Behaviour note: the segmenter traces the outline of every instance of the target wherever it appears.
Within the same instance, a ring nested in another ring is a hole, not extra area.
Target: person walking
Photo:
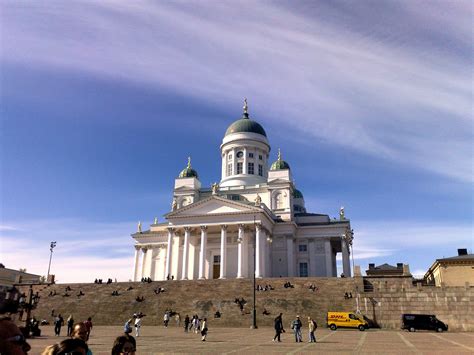
[[[84,324],[86,327],[87,333],[87,337],[86,341],[88,341],[90,336],[91,330],[93,326],[92,322],[91,317],[87,317],[89,318],[85,321],[84,320]]]
[[[282,313],[281,313],[275,318],[274,322],[274,326],[276,334],[275,335],[273,339],[273,341],[274,341],[278,339],[278,342],[281,342],[280,336],[281,334],[284,330],[283,328]]]
[[[297,315],[295,320],[292,323],[292,324],[291,328],[293,329],[295,336],[295,342],[302,342],[302,336],[301,331],[302,323],[299,317],[299,315]]]
[[[132,333],[133,329],[132,331],[132,319],[128,319],[124,325],[124,333],[128,335]]]
[[[67,319],[67,335],[68,337],[71,336],[73,329],[74,324],[74,320],[72,316],[73,315],[69,315],[69,317]]]
[[[184,330],[187,334],[189,326],[190,322],[190,319],[188,315],[187,314],[184,320]]]
[[[206,338],[208,330],[207,323],[207,318],[204,318],[202,323],[201,325],[201,329],[202,341],[206,341]]]
[[[167,311],[165,311],[163,319],[164,323],[164,327],[167,328],[168,326],[169,321],[170,317],[169,312]]]
[[[60,313],[55,319],[54,323],[55,329],[55,334],[56,336],[60,336],[60,333],[62,325],[64,325],[64,320]]]
[[[197,316],[198,315],[194,315],[192,325],[194,329],[194,333],[196,333],[197,335],[198,330],[199,320]]]
[[[314,320],[310,317],[308,317],[308,321],[309,337],[309,341],[307,342],[313,343],[311,342],[316,342],[315,334],[314,333],[317,327],[317,324],[315,320]]]
[[[134,324],[136,332],[136,337],[139,337],[140,335],[140,330],[142,322],[142,317],[139,315],[137,315],[136,319]]]
[[[180,325],[181,320],[180,313],[176,313],[175,318],[176,326],[179,327]]]

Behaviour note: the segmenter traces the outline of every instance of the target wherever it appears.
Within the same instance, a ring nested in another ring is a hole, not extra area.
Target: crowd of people
[[[256,290],[259,291],[267,291],[274,290],[274,287],[270,285],[264,285],[266,286],[258,285],[257,284]]]
[[[295,319],[291,322],[291,329],[293,330],[295,338],[295,342],[303,342],[302,332],[303,324],[298,314]],[[280,313],[275,319],[274,321],[275,335],[273,339],[274,343],[276,341],[281,342],[281,334],[285,332],[283,325],[282,313]],[[316,342],[315,332],[317,328],[317,324],[315,320],[308,316],[307,321],[308,319],[308,342],[311,343]]]

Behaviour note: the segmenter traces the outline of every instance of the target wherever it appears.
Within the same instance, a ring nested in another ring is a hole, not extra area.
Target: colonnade
[[[162,277],[155,277],[155,264],[153,260],[156,248],[166,248],[166,254],[164,262],[164,279],[173,275],[175,279],[187,280],[192,279],[194,275],[189,275],[190,246],[193,228],[186,226],[182,227],[168,227],[167,243],[147,245],[135,245],[134,281],[137,281],[145,275],[145,271],[146,265],[150,265],[151,268],[148,273],[152,279],[159,279]],[[269,232],[259,224],[238,224],[237,253],[237,278],[242,278],[251,276],[249,269],[249,248],[251,244],[255,243],[255,274],[257,278],[270,276],[270,249],[269,244],[271,240]],[[197,228],[200,233],[199,241],[198,279],[206,279],[206,258],[208,247],[208,230],[209,226],[203,225]],[[228,277],[228,247],[227,238],[229,225],[224,224],[220,226],[220,261],[219,278],[224,279]],[[173,241],[177,234],[178,228],[180,231],[184,230],[184,239],[181,254],[172,250],[178,246],[173,245]],[[172,260],[175,255],[179,255],[181,260],[177,260],[181,267],[181,271],[180,275],[177,274],[176,265]],[[142,252],[142,261],[140,264],[140,249]],[[251,237],[255,234],[255,241]],[[176,270],[171,270],[173,265]]]
[[[135,247],[134,280],[138,281],[142,276],[149,276],[154,280],[164,279],[168,276],[183,280],[194,279],[196,275],[190,265],[190,257],[193,264],[195,259],[190,251],[192,231],[196,231],[196,227],[183,226],[178,228],[174,227],[168,227],[167,242],[137,245]],[[249,249],[255,242],[255,274],[257,278],[274,276],[271,271],[270,244],[271,240],[270,233],[258,223],[233,225],[238,227],[237,242],[237,268],[236,273],[234,268],[233,277],[239,278],[252,277],[249,268],[253,263],[249,259],[254,253]],[[208,244],[208,226],[204,225],[197,228],[199,241],[198,245],[193,247],[192,252],[195,247],[199,248],[199,255],[197,271],[197,279],[205,279],[210,276],[210,269],[206,274],[206,267]],[[228,279],[228,266],[229,262],[228,255],[228,235],[229,225],[224,224],[219,226],[220,230],[220,252],[219,279]],[[290,278],[299,276],[297,256],[298,252],[295,248],[295,238],[291,236],[286,236],[287,274]],[[326,277],[335,277],[335,262],[330,239],[326,239],[324,246]],[[341,238],[342,268],[345,277],[351,277],[350,254],[349,245],[345,238]],[[309,243],[309,275],[316,275],[315,263],[317,257],[314,252],[314,244]],[[160,275],[156,275],[156,267],[155,258],[158,252],[164,260],[164,269],[160,266]],[[173,243],[179,229],[181,236],[184,229],[184,239],[181,252],[173,250],[180,247],[179,243]],[[175,256],[181,258],[176,262],[172,261]],[[159,249],[166,249],[161,254]],[[232,263],[235,267],[235,258]],[[213,263],[209,260],[211,268]],[[180,275],[178,270],[181,265]],[[142,260],[140,264],[140,255]]]

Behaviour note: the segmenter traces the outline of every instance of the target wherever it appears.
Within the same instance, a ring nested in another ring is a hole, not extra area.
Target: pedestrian
[[[81,339],[74,338],[72,339],[65,339],[62,341],[60,343],[48,346],[43,350],[42,355],[71,354],[87,354],[88,350],[87,344]]]
[[[60,333],[62,325],[64,325],[64,320],[60,313],[55,319],[54,323],[55,329],[55,334],[56,336],[60,336]]]
[[[295,342],[302,342],[302,338],[301,331],[302,323],[299,317],[299,315],[297,315],[295,320],[292,323],[291,328],[293,329],[295,336]]]
[[[132,333],[132,319],[128,319],[130,320],[127,320],[124,326],[124,333],[128,335],[128,334]]]
[[[116,338],[113,345],[111,353],[113,355],[123,355],[121,354],[135,355],[136,349],[136,342],[133,336],[128,335],[124,335]]]
[[[31,346],[27,342],[23,334],[19,328],[9,317],[5,316],[0,316],[0,354],[27,354],[31,350]]]
[[[73,329],[71,333],[71,338],[75,339],[79,339],[83,341],[87,344],[87,330],[86,326],[84,322],[80,323],[78,323],[73,326]],[[92,355],[92,352],[89,348],[86,353],[86,355]]]
[[[188,315],[187,314],[184,320],[184,330],[187,334],[188,331],[188,328],[190,323],[190,319]]]
[[[273,339],[273,341],[276,341],[278,338],[278,342],[281,342],[280,336],[281,334],[284,330],[283,328],[282,313],[281,313],[275,318],[274,322],[274,326],[276,334],[275,335]]]
[[[86,328],[87,334],[86,342],[87,341],[88,341],[90,336],[91,330],[93,326],[91,319],[91,317],[89,317],[85,322],[84,320],[84,324]]]
[[[179,313],[178,312],[175,316],[175,321],[178,328],[180,325],[181,318]]]
[[[195,318],[195,324],[194,329],[195,327],[195,331],[196,335],[200,330],[201,328],[201,321],[198,317],[198,315],[196,315]]]
[[[201,328],[202,341],[206,341],[207,332],[208,332],[207,322],[207,318],[204,318],[202,323]]]
[[[308,317],[308,321],[309,337],[309,342],[316,342],[316,339],[314,333],[317,327],[317,323],[310,317]]]
[[[142,322],[142,317],[139,315],[137,315],[136,319],[134,324],[136,332],[136,337],[139,337],[140,335],[140,330]]]
[[[166,310],[164,314],[163,321],[165,329],[166,327],[167,329],[168,325],[170,317],[168,310]]]
[[[74,324],[74,320],[72,316],[73,315],[69,315],[69,317],[67,319],[67,335],[68,337],[71,336],[73,329]]]

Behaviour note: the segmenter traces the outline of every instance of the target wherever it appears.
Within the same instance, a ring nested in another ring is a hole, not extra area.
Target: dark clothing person
[[[62,316],[60,315],[57,316],[54,322],[55,328],[55,334],[56,336],[60,336],[60,334],[61,328],[64,323],[64,320]]]
[[[187,314],[184,320],[184,331],[187,332],[188,332],[189,329],[190,319],[188,315]]]
[[[68,320],[67,318],[67,335],[68,337],[71,336],[73,330],[74,322],[74,318],[73,320],[72,316],[69,316]]]
[[[274,326],[276,334],[275,335],[273,339],[274,342],[277,338],[279,343],[280,342],[281,342],[280,336],[281,334],[284,330],[283,328],[282,313],[280,313],[279,316],[276,317],[274,321]]]

